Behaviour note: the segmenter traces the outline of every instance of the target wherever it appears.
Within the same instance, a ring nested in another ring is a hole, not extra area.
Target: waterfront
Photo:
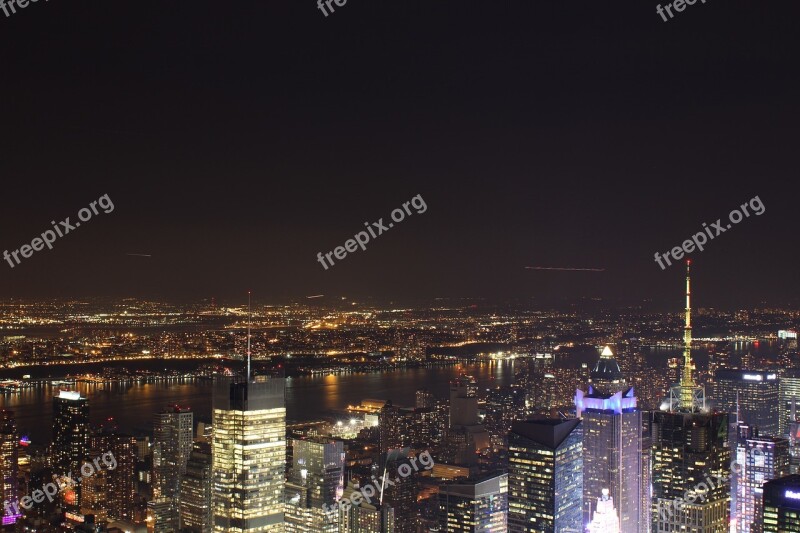
[[[440,397],[447,397],[450,380],[463,373],[474,376],[481,388],[510,384],[513,380],[514,361],[494,361],[443,367],[406,369],[380,373],[287,377],[287,416],[290,421],[308,420],[331,416],[349,404],[357,404],[364,398],[389,399],[399,405],[413,405],[416,389],[427,388]],[[197,420],[210,420],[212,381],[187,378],[178,378],[155,383],[114,383],[97,385],[80,383],[75,388],[90,399],[90,417],[93,424],[98,424],[109,417],[114,417],[123,431],[144,430],[150,431],[153,414],[165,406],[177,404],[191,407]],[[52,398],[59,386],[46,385],[23,390],[13,395],[0,396],[0,408],[14,411],[20,434],[29,436],[34,443],[43,444],[51,439],[52,417]]]

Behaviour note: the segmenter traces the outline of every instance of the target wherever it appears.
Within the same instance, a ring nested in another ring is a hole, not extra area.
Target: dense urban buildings
[[[344,442],[326,438],[292,439],[292,461],[286,483],[285,532],[290,533],[335,533],[339,530],[337,523],[329,519],[325,509],[335,506],[339,496],[344,490],[345,457]]]

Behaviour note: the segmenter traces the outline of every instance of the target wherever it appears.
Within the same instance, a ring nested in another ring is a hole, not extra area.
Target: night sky
[[[697,306],[773,306],[800,301],[797,260],[798,124],[800,87],[798,1],[699,0],[666,24],[656,13],[656,1],[349,0],[326,18],[313,0],[207,1],[40,0],[8,18],[0,12],[0,175],[2,179],[0,250],[14,250],[106,193],[115,211],[97,216],[13,268],[0,262],[0,297],[135,296],[182,300],[241,301],[249,288],[261,302],[284,302],[317,294],[409,302],[444,297],[547,302],[585,298],[648,299],[661,308],[681,308],[682,266],[659,269],[652,255],[672,248],[758,194],[767,211],[745,219],[693,255]],[[413,215],[325,271],[316,254],[327,253],[419,193],[428,211]],[[601,272],[531,271],[530,266],[601,268]]]

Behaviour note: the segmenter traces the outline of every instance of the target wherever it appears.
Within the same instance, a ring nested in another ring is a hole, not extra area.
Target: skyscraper
[[[180,480],[185,471],[191,450],[193,434],[193,414],[189,408],[175,405],[167,408],[154,415],[154,433],[152,453],[153,461],[153,496],[155,501],[166,504],[170,504],[172,510],[169,514],[169,523],[162,526],[177,531],[179,527],[179,498]],[[158,518],[163,518],[165,514],[161,509],[158,514]]]
[[[738,400],[739,414],[739,422],[758,429],[759,433],[764,436],[780,436],[779,426],[780,422],[779,411],[780,403],[779,381],[776,372],[769,372],[745,370],[718,369],[715,376],[714,404],[717,410],[730,413],[736,412]]]
[[[796,420],[800,409],[800,369],[793,368],[784,370],[779,376],[780,405],[779,412],[779,436],[788,437],[789,429],[789,423]]]
[[[114,429],[104,428],[101,432],[91,437],[90,457],[95,458],[107,453],[112,453],[117,466],[113,469],[102,468],[83,481],[84,488],[81,506],[83,515],[92,514],[100,518],[110,518],[129,521],[134,519],[136,468],[136,439],[132,436],[120,433]]]
[[[68,509],[72,511],[78,511],[80,507],[81,488],[79,480],[79,471],[88,456],[90,442],[89,421],[89,406],[88,399],[81,396],[79,392],[61,390],[53,401],[53,430],[52,455],[54,472],[59,475],[68,475],[72,473],[71,477],[77,481],[76,485],[72,488],[64,491],[62,496]]]
[[[293,454],[291,467],[286,485],[286,504],[285,529],[287,533],[334,533],[338,531],[338,523],[330,521],[323,509],[333,507],[344,491],[344,463],[345,455],[343,442],[330,439],[324,438],[304,440],[296,439],[292,441]]]
[[[454,481],[440,486],[438,498],[439,504],[439,517],[440,531],[447,533],[461,532],[468,533],[505,533],[507,529],[508,501],[508,474],[488,474],[480,478],[473,480]]]
[[[612,500],[617,510],[621,533],[640,533],[640,523],[649,520],[649,508],[641,509],[642,495],[649,492],[649,487],[642,483],[643,458],[642,453],[642,413],[637,408],[637,401],[632,388],[611,394],[595,393],[591,386],[587,396],[581,390],[576,391],[576,415],[583,423],[583,523],[591,522],[598,509],[598,503]],[[604,514],[609,512],[608,504],[604,504]]]
[[[192,447],[193,437],[193,414],[189,408],[175,405],[167,408],[154,415],[153,456],[153,490],[155,498],[174,498],[178,496],[181,476],[185,471]]]
[[[763,487],[763,533],[800,533],[800,475],[795,474],[767,482]]]
[[[727,533],[729,527],[730,505],[730,485],[729,481],[731,449],[727,447],[728,425],[728,414],[707,412],[703,388],[695,386],[691,353],[692,330],[691,319],[690,261],[687,261],[685,323],[684,332],[684,363],[679,384],[671,388],[665,411],[654,412],[651,421],[652,453],[653,532],[694,531],[705,533]],[[709,489],[707,480],[717,480]]]
[[[179,511],[181,529],[195,533],[213,533],[213,524],[211,504],[212,468],[211,442],[197,441],[193,445],[187,464],[186,471],[181,480]]]
[[[580,420],[547,419],[515,422],[509,435],[509,505],[508,526],[511,533],[524,533],[533,532],[556,533],[583,532],[582,494],[583,486],[582,429]]]
[[[18,507],[19,497],[19,440],[13,412],[5,410],[0,410],[0,501],[4,507],[2,511],[2,526],[14,524],[19,516],[14,506]]]
[[[735,498],[736,503],[735,512],[732,522],[736,527],[736,533],[750,533],[761,529],[753,529],[754,525],[760,526],[762,517],[761,513],[763,506],[762,496],[764,483],[768,481],[789,475],[789,452],[787,439],[774,437],[760,437],[748,428],[741,428],[747,430],[738,441],[736,462],[740,466],[740,470],[734,475],[736,491]]]
[[[260,377],[242,382],[220,381],[215,384],[212,403],[212,423],[214,430],[212,445],[213,459],[212,502],[215,532],[284,532],[284,478],[286,451],[286,413],[284,393],[284,379]]]

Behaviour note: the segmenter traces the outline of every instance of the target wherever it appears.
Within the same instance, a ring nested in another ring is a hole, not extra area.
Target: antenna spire
[[[247,337],[247,371],[246,380],[249,384],[251,375],[251,291],[248,291],[248,314]]]
[[[690,270],[691,261],[687,259],[686,266],[686,301],[685,316],[684,339],[684,366],[681,381],[681,396],[680,394],[681,407],[686,410],[692,410],[693,406],[693,394],[695,387],[693,376],[694,365],[691,356],[692,333],[691,318],[691,293]]]

